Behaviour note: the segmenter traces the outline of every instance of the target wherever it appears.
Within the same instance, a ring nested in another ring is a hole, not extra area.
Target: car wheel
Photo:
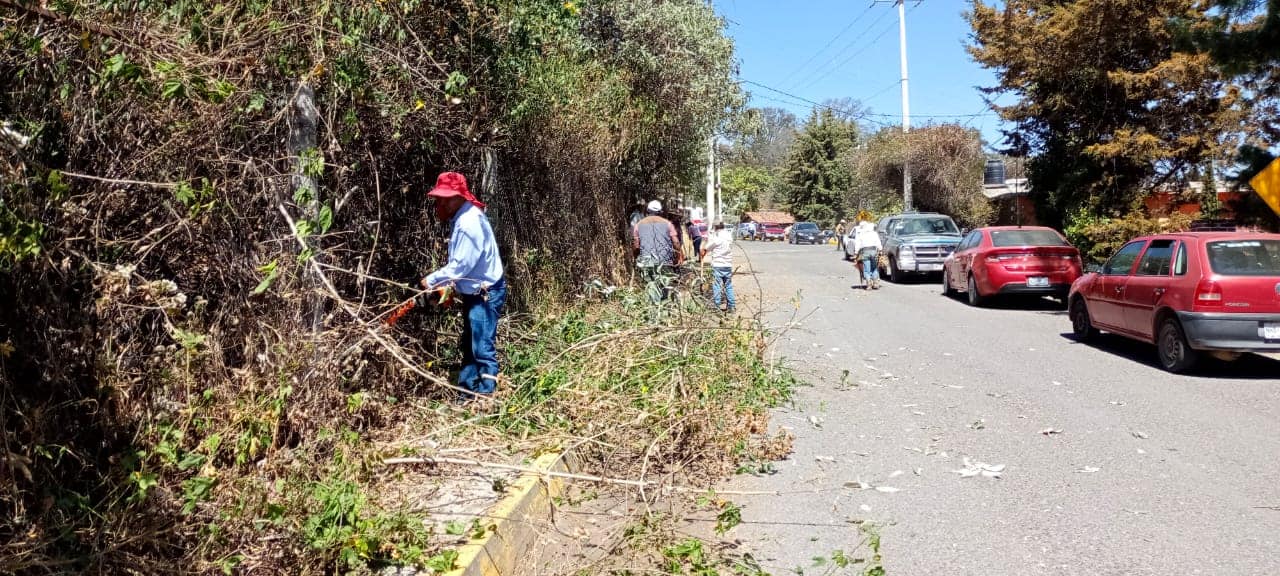
[[[896,259],[890,256],[889,261],[889,280],[894,283],[901,283],[903,279],[903,275],[896,265]]]
[[[949,279],[949,274],[945,266],[942,273],[942,295],[946,297],[951,297],[953,292]]]
[[[987,299],[981,295],[978,286],[974,277],[971,274],[968,278],[967,293],[967,298],[969,305],[976,307],[982,306]]]
[[[1071,302],[1069,315],[1072,323],[1073,334],[1077,341],[1084,342],[1097,337],[1099,332],[1092,324],[1088,312],[1087,305],[1082,297],[1078,297]]]
[[[1161,364],[1167,371],[1174,373],[1183,373],[1195,366],[1199,359],[1199,352],[1191,348],[1179,323],[1175,318],[1168,318],[1161,325],[1157,342],[1158,353]]]

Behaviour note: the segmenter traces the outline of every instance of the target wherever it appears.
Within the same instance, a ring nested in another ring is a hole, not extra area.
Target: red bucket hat
[[[460,196],[482,210],[486,208],[486,205],[478,200],[470,191],[465,178],[462,174],[455,172],[444,172],[439,175],[435,187],[426,194],[430,197],[444,198],[447,197]]]

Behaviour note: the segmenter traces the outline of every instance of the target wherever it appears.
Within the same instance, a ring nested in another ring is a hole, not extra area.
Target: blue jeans
[[[868,250],[864,250],[859,253],[860,260],[862,267],[862,274],[864,281],[878,280],[878,253]]]
[[[735,309],[736,303],[732,283],[733,268],[729,267],[713,267],[712,299],[715,306],[719,307],[723,300],[727,300],[727,306],[729,310]]]
[[[487,290],[487,298],[482,294],[462,296],[465,321],[460,341],[463,363],[459,375],[459,385],[470,391],[483,394],[490,394],[495,391],[500,368],[497,356],[496,335],[498,320],[505,303],[506,290],[504,278]]]
[[[879,280],[879,266],[877,266],[878,262],[874,259],[863,259],[863,280]]]

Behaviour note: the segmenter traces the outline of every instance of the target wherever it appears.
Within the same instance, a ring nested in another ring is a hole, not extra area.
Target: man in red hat
[[[423,278],[422,287],[431,290],[453,287],[462,298],[465,323],[460,342],[463,364],[459,374],[459,386],[478,394],[491,394],[495,391],[499,372],[496,344],[497,323],[505,302],[506,290],[503,266],[493,232],[484,212],[485,206],[470,192],[463,174],[446,172],[439,175],[436,185],[428,194],[434,201],[435,216],[442,222],[451,222],[452,230],[449,245],[449,257],[446,265]]]

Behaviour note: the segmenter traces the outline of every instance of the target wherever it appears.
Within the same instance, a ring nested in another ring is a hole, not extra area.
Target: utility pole
[[[913,206],[911,173],[910,166],[910,148],[909,139],[910,125],[909,102],[909,85],[906,28],[905,11],[905,0],[889,0],[896,4],[899,20],[900,44],[901,79],[902,109],[902,129],[904,137],[903,180],[903,194],[904,210],[911,211]],[[881,2],[886,0],[876,0]]]
[[[714,216],[716,192],[716,169],[715,146],[715,138],[713,135],[710,141],[708,166],[707,171],[706,208],[704,219],[710,222]]]
[[[908,68],[905,11],[905,0],[897,0],[897,4],[899,20],[902,100],[903,129],[905,149],[903,183],[903,192],[904,210],[910,211],[913,205],[911,172],[910,167],[910,150],[909,135],[910,129]]]
[[[715,167],[715,186],[717,201],[717,207],[716,214],[718,218],[722,220],[724,217],[724,205],[722,189],[721,172],[721,168],[722,162],[717,161]],[[708,219],[708,228],[714,224],[714,220]]]

